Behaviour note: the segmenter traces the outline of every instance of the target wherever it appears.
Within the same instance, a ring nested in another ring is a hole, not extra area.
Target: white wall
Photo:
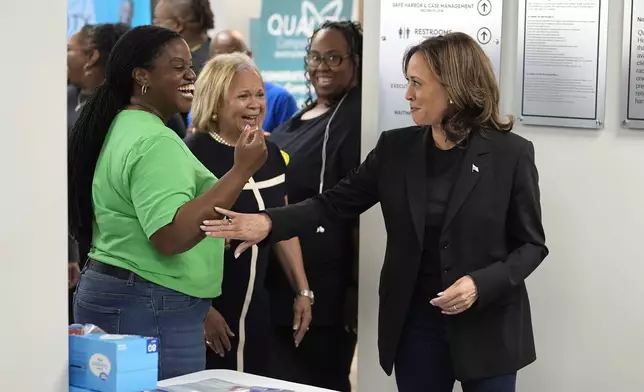
[[[534,320],[538,361],[519,374],[518,390],[524,392],[579,392],[640,391],[644,390],[644,275],[644,253],[641,244],[644,233],[644,205],[640,191],[644,192],[644,131],[628,131],[620,128],[620,71],[623,0],[611,0],[610,5],[605,129],[598,131],[516,126],[515,131],[535,142],[537,163],[541,177],[542,203],[547,242],[552,254],[528,280]],[[360,391],[395,391],[393,379],[386,379],[378,364],[376,344],[377,284],[384,251],[382,240],[374,240],[385,236],[379,206],[363,216],[361,239],[360,337],[358,385]],[[501,82],[503,113],[513,113],[515,97],[518,1],[506,0],[504,4]],[[363,156],[375,145],[378,126],[378,98],[377,67],[365,67],[363,102],[363,124]],[[379,36],[379,0],[365,0],[365,64],[377,64]]]
[[[380,270],[384,259],[385,243],[382,239],[386,237],[380,206],[376,205],[360,217],[360,268],[358,337],[359,341],[357,386],[358,391],[375,391],[384,392],[396,390],[393,377],[388,378],[380,368],[377,347],[378,285]],[[378,68],[380,36],[380,0],[364,0],[363,29],[363,51],[362,136],[361,144],[363,158],[375,146],[379,136],[378,112],[379,114],[379,72]]]
[[[0,11],[0,26],[12,35],[3,41],[3,59],[0,63],[0,73],[4,75],[2,101],[0,108],[0,116],[3,120],[0,147],[0,176],[2,183],[0,194],[0,263],[2,267],[0,295],[2,349],[0,353],[0,391],[19,391],[59,392],[68,390],[67,366],[67,305],[66,170],[66,119],[65,84],[66,6],[65,1],[46,1],[39,4],[39,12],[34,12],[32,2],[16,2]]]
[[[223,30],[227,28],[226,15],[226,10],[225,3],[221,1],[211,0],[210,3],[210,7],[212,11],[214,16],[214,20],[215,28],[209,32],[212,35],[218,31]]]

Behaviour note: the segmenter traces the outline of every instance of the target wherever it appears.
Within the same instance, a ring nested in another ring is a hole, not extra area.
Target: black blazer
[[[540,195],[532,143],[515,134],[495,131],[477,132],[471,134],[460,172],[448,204],[440,242],[442,283],[445,289],[465,275],[470,275],[478,286],[479,298],[470,309],[459,315],[447,317],[453,366],[457,378],[462,381],[507,374],[518,370],[536,360],[529,302],[524,281],[548,254],[541,219]],[[396,356],[398,345],[414,290],[421,261],[424,237],[426,196],[426,154],[428,143],[433,143],[430,128],[414,126],[382,133],[376,146],[360,167],[334,188],[301,203],[266,211],[273,221],[271,240],[278,241],[296,236],[301,230],[311,230],[327,221],[352,218],[380,202],[387,233],[386,254],[380,277],[379,293],[378,342],[381,366],[390,376]]]

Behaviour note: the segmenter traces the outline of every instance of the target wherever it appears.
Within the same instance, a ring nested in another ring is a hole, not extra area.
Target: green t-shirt
[[[93,178],[92,193],[95,218],[93,229],[93,244],[89,256],[98,261],[127,269],[154,283],[191,296],[202,298],[213,298],[220,295],[223,272],[224,241],[220,239],[206,238],[190,250],[174,256],[163,256],[152,245],[149,239],[156,231],[172,222],[179,208],[213,186],[218,179],[201,164],[178,136],[164,125],[160,118],[147,112],[135,110],[124,110],[117,115],[111,126],[102,149]]]

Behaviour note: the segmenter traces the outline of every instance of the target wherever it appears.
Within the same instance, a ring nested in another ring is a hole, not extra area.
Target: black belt
[[[126,269],[119,267],[111,265],[106,264],[95,260],[89,259],[88,262],[87,269],[92,270],[96,272],[114,277],[118,279],[129,281],[132,276],[134,281],[143,282],[149,282],[135,273]]]

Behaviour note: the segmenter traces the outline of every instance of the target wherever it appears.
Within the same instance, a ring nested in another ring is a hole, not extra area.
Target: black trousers
[[[346,332],[343,326],[315,326],[310,328],[299,347],[295,348],[293,330],[289,327],[274,327],[273,332],[270,367],[270,377],[292,382],[324,388],[342,392],[351,392],[349,376],[357,340],[357,336],[350,332]]]
[[[451,362],[450,347],[445,322],[445,316],[441,314],[439,309],[434,307],[426,299],[420,299],[413,303],[408,316],[401,339],[395,363],[395,371],[396,381],[399,392],[452,392],[455,381],[455,377]],[[464,392],[515,392],[516,373],[466,382],[461,385]]]

